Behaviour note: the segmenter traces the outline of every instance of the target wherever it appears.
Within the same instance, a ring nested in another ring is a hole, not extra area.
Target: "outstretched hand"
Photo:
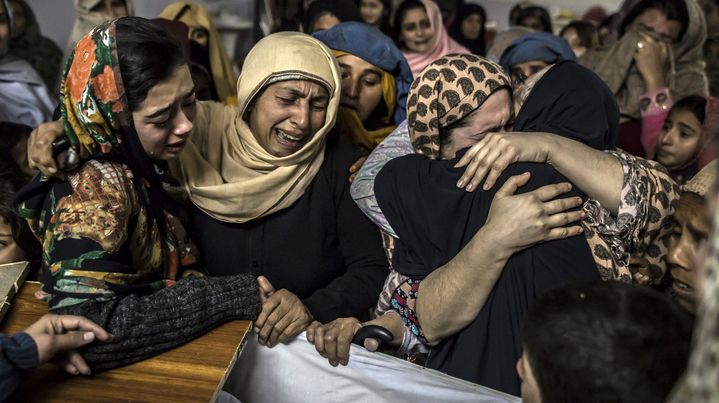
[[[25,331],[35,342],[37,346],[39,363],[44,363],[54,358],[65,371],[71,374],[90,374],[90,368],[76,349],[91,343],[96,340],[104,342],[110,341],[112,336],[100,326],[84,317],[65,315],[46,314],[36,322],[29,326]]]

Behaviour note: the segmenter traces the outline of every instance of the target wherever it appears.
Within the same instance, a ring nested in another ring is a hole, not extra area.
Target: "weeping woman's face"
[[[488,134],[494,132],[499,132],[503,131],[512,123],[513,117],[513,110],[511,102],[511,94],[509,90],[504,88],[495,91],[475,110],[455,124],[456,125],[448,134],[448,142],[441,145],[440,151],[442,159],[452,159],[459,150],[470,147],[478,142]]]
[[[265,87],[253,103],[248,112],[250,129],[259,144],[270,154],[277,157],[284,157],[293,154],[307,144],[325,123],[329,98],[329,93],[325,87],[315,82],[307,80],[289,80],[273,83]]]
[[[196,104],[195,89],[188,66],[185,64],[176,68],[170,76],[150,89],[145,99],[132,113],[133,121],[140,141],[145,151],[152,159],[161,160],[168,160],[176,157],[185,146],[187,138],[191,132],[196,110]]]

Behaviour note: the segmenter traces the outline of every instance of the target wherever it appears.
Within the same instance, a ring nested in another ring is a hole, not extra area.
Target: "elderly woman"
[[[315,33],[314,36],[332,49],[339,64],[342,76],[342,90],[336,127],[339,132],[347,137],[355,144],[370,152],[378,144],[400,123],[405,120],[407,94],[412,81],[411,72],[405,58],[389,37],[383,34],[377,29],[358,22],[345,22],[337,25],[333,28]]]
[[[141,360],[188,341],[224,322],[235,319],[254,319],[260,310],[257,281],[253,275],[243,274],[220,278],[204,277],[185,279],[183,273],[197,261],[196,249],[189,241],[178,217],[179,209],[162,186],[173,182],[165,164],[180,153],[191,130],[196,106],[189,70],[180,47],[169,34],[148,20],[128,16],[97,26],[80,40],[72,54],[63,77],[60,107],[71,158],[78,166],[63,179],[38,176],[17,195],[19,213],[28,220],[33,231],[43,244],[43,290],[52,313],[84,316],[99,324],[114,336],[111,343],[88,346],[82,355],[93,371],[108,369]],[[66,368],[78,368],[79,363],[71,361]]]
[[[470,51],[450,37],[442,21],[442,15],[438,5],[433,0],[406,0],[397,7],[394,19],[394,26],[396,33],[396,42],[404,54],[414,77],[429,64],[439,58],[452,53],[468,53]]]
[[[275,286],[256,324],[262,341],[271,345],[291,339],[313,320],[327,322],[341,316],[360,315],[375,304],[387,271],[379,234],[350,198],[346,170],[359,157],[359,151],[342,136],[330,135],[340,102],[341,74],[333,53],[316,39],[299,33],[278,33],[265,38],[256,45],[246,59],[238,85],[239,110],[211,103],[201,103],[187,149],[181,154],[175,167],[193,204],[196,230],[209,274],[218,275],[251,272],[264,275]]]
[[[634,0],[626,2],[621,11],[620,38],[615,42],[587,51],[579,61],[600,76],[607,84],[617,98],[622,116],[622,126],[618,146],[637,155],[646,155],[640,143],[640,133],[645,130],[655,131],[662,125],[664,116],[660,114],[672,106],[672,100],[695,94],[704,96],[708,94],[707,79],[704,69],[702,49],[706,36],[706,26],[701,9],[696,0]]]
[[[432,196],[443,181],[433,178],[425,180],[412,179],[412,168],[404,166],[393,169],[394,175],[408,175],[402,194],[385,192],[385,202],[379,195],[353,194],[364,211],[386,231],[399,237],[398,243],[410,242],[411,252],[398,245],[394,260],[396,270],[401,272],[402,256],[424,259],[424,263],[410,265],[412,270],[431,270],[424,280],[391,275],[383,292],[384,310],[395,309],[369,323],[382,325],[391,330],[397,344],[404,342],[403,348],[414,347],[413,334],[419,335],[433,347],[428,365],[471,380],[516,393],[518,385],[508,353],[501,359],[500,348],[491,349],[499,354],[492,363],[503,362],[505,370],[481,369],[486,359],[469,359],[484,348],[477,344],[477,334],[466,329],[481,329],[488,313],[493,311],[495,282],[508,281],[502,271],[514,266],[504,256],[512,256],[539,240],[576,234],[576,229],[553,228],[579,218],[555,213],[561,211],[556,203],[541,208],[543,215],[517,218],[517,214],[532,211],[524,204],[508,204],[513,190],[526,183],[529,177],[520,178],[519,183],[502,175],[506,188],[496,191],[490,215],[480,232],[465,234],[459,242],[442,234],[442,215],[434,219],[443,209],[437,209],[439,197],[460,197],[447,188]],[[515,130],[560,133],[563,137],[547,134],[489,135],[467,151],[461,151],[465,158],[455,158],[446,168],[446,175],[456,175],[454,182],[468,190],[477,189],[492,164],[504,167],[515,161],[549,162],[593,199],[585,202],[582,224],[586,238],[574,253],[590,245],[591,265],[596,278],[632,281],[633,274],[628,267],[629,252],[643,252],[665,224],[678,191],[670,186],[665,193],[664,183],[671,183],[664,171],[622,153],[599,151],[612,145],[616,135],[618,112],[611,93],[595,75],[573,62],[561,62],[549,71],[537,85],[516,120]],[[385,141],[390,147],[379,146],[366,163],[353,186],[373,178],[388,159],[407,153],[409,126],[403,125]],[[320,332],[329,335],[318,349],[335,362],[347,362],[346,350],[335,346],[341,334],[357,332],[360,323],[355,320],[342,319],[324,327]],[[437,153],[437,148],[463,148],[478,142],[470,137],[460,144],[417,137],[412,145],[419,152]],[[510,106],[499,103],[478,116],[495,116],[496,122],[470,128],[470,133],[486,133],[501,125],[502,110],[510,110]],[[419,208],[432,206],[437,212],[427,213],[421,222],[410,221],[417,204]],[[501,169],[489,174],[482,191],[492,190]],[[432,185],[433,191],[425,190],[421,198],[411,193],[415,182],[418,189]],[[444,175],[444,168],[419,171],[424,175]],[[476,160],[464,174],[451,167],[457,162],[460,167]],[[549,232],[534,232],[534,222],[543,222]],[[436,261],[431,261],[433,252],[454,251]],[[456,116],[453,108],[442,108],[445,119]],[[607,173],[600,182],[592,173],[597,170]],[[461,298],[446,298],[448,286]],[[403,317],[406,327],[397,326],[396,313]],[[411,96],[409,112],[422,110],[421,105],[414,107]],[[658,213],[657,217],[647,217],[648,206]],[[460,212],[462,204],[457,201],[450,210]],[[382,204],[388,202],[391,210],[389,218]],[[470,180],[479,166],[479,181]],[[562,258],[552,258],[557,267],[561,267]],[[463,65],[455,62],[448,68],[459,69]],[[395,232],[394,220],[404,228]],[[661,265],[659,252],[652,262]],[[497,95],[491,95],[482,106],[487,105]],[[434,247],[418,246],[428,240]],[[392,181],[387,186],[400,186],[399,181]],[[378,181],[374,187],[379,194],[381,185]],[[502,204],[510,213],[501,214]],[[444,216],[444,222],[457,220]],[[464,246],[452,245],[452,239]],[[596,168],[587,171],[587,164]],[[622,216],[627,220],[613,221]],[[663,273],[659,270],[657,282]],[[485,340],[491,344],[491,335]]]

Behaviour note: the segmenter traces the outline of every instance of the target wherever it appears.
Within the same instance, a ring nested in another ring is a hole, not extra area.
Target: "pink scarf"
[[[431,0],[420,0],[423,4],[427,13],[434,36],[433,43],[429,51],[421,53],[410,52],[404,49],[402,51],[410,67],[414,78],[428,65],[432,62],[446,55],[454,53],[471,53],[468,49],[459,44],[450,37],[442,22],[442,17],[441,12],[437,4]]]

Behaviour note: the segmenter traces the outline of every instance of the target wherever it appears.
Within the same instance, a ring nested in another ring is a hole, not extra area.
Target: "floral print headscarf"
[[[78,42],[67,61],[61,85],[60,107],[66,133],[72,145],[70,153],[77,153],[77,157],[70,156],[69,160],[77,163],[78,158],[83,160],[109,154],[123,141],[118,135],[121,128],[129,126],[131,117],[120,73],[116,41],[116,20],[95,27]]]
[[[440,128],[444,128],[462,119],[481,106],[490,95],[500,88],[511,88],[510,80],[499,65],[485,58],[468,54],[455,54],[443,57],[431,63],[420,73],[411,86],[407,106],[407,119],[410,139],[416,152],[424,155],[431,159],[438,159],[440,151]]]

